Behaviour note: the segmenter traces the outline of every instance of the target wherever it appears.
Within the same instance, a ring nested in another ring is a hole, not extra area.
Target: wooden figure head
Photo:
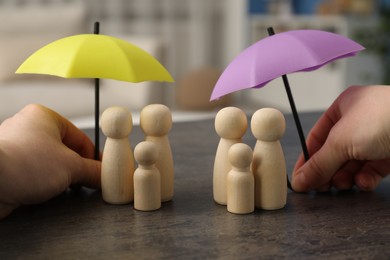
[[[157,160],[158,156],[157,146],[152,142],[148,141],[144,141],[142,142],[141,142],[135,147],[134,152],[134,156],[136,161],[141,165],[147,166],[155,164],[156,160]]]
[[[245,133],[247,129],[248,124],[246,115],[241,109],[234,107],[227,107],[220,110],[217,114],[215,118],[215,129],[218,135],[223,138],[230,139],[238,139],[242,138]]]
[[[168,134],[171,129],[172,125],[172,116],[171,112],[167,106],[160,104],[152,104],[143,108],[140,115],[140,125],[142,130],[146,135],[151,136],[163,136]]]
[[[116,139],[124,138],[128,136],[131,131],[133,126],[132,117],[130,112],[127,108],[123,107],[110,107],[104,111],[101,117],[101,127],[103,132],[105,136]]]
[[[234,168],[242,169],[244,168],[248,168],[250,165],[252,161],[253,157],[252,149],[247,145],[243,143],[237,143],[232,146],[229,150],[228,155],[229,161]]]
[[[283,115],[279,110],[272,108],[263,108],[256,111],[253,115],[251,121],[251,130],[256,139],[264,141],[276,141],[280,139],[284,135],[285,131],[285,119]]]

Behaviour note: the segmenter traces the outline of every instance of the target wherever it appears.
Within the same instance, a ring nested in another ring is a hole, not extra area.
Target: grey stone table
[[[100,192],[84,188],[78,191],[70,190],[44,204],[20,208],[0,223],[0,259],[183,259],[187,258],[206,259],[271,259],[278,258],[315,259],[390,259],[390,182],[387,178],[374,192],[361,192],[356,190],[319,194],[313,193],[307,194],[289,193],[287,206],[283,209],[275,211],[264,211],[258,210],[248,215],[235,215],[227,212],[226,208],[213,202],[212,191],[212,172],[214,156],[219,138],[215,133],[212,120],[174,124],[170,137],[175,163],[175,193],[173,201],[164,204],[160,210],[153,212],[141,212],[134,210],[132,205],[116,206],[106,204],[102,201]],[[287,132],[282,142],[286,157],[288,169],[291,170],[301,149],[292,118],[287,116]],[[307,133],[320,114],[302,114],[301,120]],[[130,139],[133,147],[143,138],[139,128],[135,127]],[[243,140],[252,146],[255,141],[249,132]]]

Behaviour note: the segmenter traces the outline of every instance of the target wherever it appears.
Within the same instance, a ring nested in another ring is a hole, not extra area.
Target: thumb
[[[301,192],[306,192],[323,186],[328,183],[339,168],[343,165],[345,161],[341,155],[340,150],[336,148],[329,144],[329,142],[325,142],[325,144],[305,163],[300,167],[294,170],[293,175],[292,182],[292,186],[294,191]]]
[[[99,189],[101,186],[101,162],[96,160],[84,158],[80,157],[80,167],[79,167],[71,172],[71,184],[74,184],[86,186],[90,188]]]

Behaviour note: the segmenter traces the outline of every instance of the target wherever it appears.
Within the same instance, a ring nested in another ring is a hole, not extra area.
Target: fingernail
[[[359,178],[356,178],[356,184],[361,190],[366,191],[374,190],[375,186],[373,179],[368,176],[359,176]]]

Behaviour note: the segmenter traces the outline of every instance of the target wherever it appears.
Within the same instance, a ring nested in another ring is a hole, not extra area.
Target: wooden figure
[[[134,154],[135,158],[138,163],[138,167],[135,171],[134,176],[134,208],[138,210],[145,211],[150,211],[159,209],[161,206],[161,188],[160,173],[156,167],[155,168],[155,163],[158,157],[156,146],[153,142],[145,141],[140,143],[135,147]]]
[[[132,129],[132,117],[130,112],[124,107],[110,107],[103,112],[101,119],[101,127],[103,132],[107,137],[104,148],[103,153],[101,173],[101,183],[103,200],[112,204],[124,204],[132,202],[134,194],[133,187],[134,159],[128,136]]]
[[[253,157],[252,150],[248,145],[242,143],[237,143],[230,147],[228,154],[229,162],[231,163],[232,167],[227,176],[227,210],[232,213],[239,214],[247,214],[253,212],[255,207],[254,196],[254,177],[250,168],[250,166]]]
[[[241,109],[234,107],[227,107],[220,110],[215,117],[215,129],[217,133],[221,138],[217,148],[214,164],[213,177],[213,194],[215,202],[222,205],[227,205],[227,185],[226,180],[228,172],[232,169],[228,159],[228,151],[233,144],[240,143],[242,142],[242,138],[246,131],[248,123],[246,115]]]
[[[278,110],[271,108],[263,108],[254,113],[251,120],[251,130],[257,141],[254,149],[252,167],[255,180],[255,207],[267,210],[273,210],[282,208],[285,206],[287,198],[287,180],[285,159],[280,140],[285,131],[285,120],[283,114]]]
[[[173,197],[174,191],[174,169],[172,153],[168,137],[168,134],[172,126],[172,116],[169,108],[161,104],[152,104],[143,108],[140,115],[140,126],[145,135],[145,140],[153,142],[156,145],[158,153],[158,158],[156,162],[156,168],[160,171],[161,181],[161,198],[162,202],[170,201]]]

